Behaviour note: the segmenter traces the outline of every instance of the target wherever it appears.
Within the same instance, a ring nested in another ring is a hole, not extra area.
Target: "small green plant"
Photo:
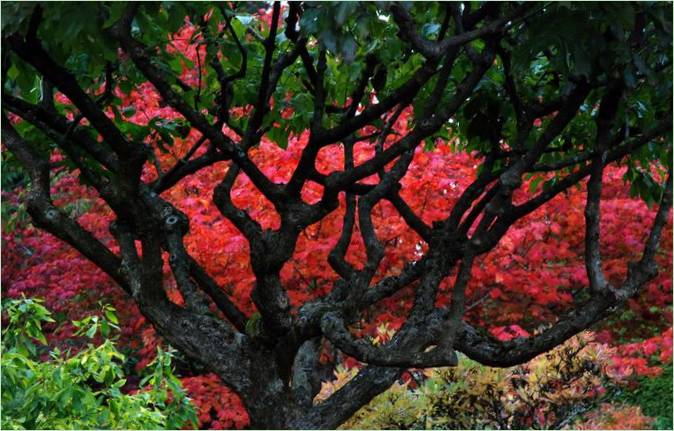
[[[172,353],[159,350],[156,359],[148,367],[149,373],[141,382],[141,388],[134,393],[124,393],[121,389],[127,384],[123,369],[125,357],[116,347],[114,330],[118,330],[115,309],[103,305],[102,316],[90,316],[75,323],[76,335],[93,339],[98,333],[106,339],[98,347],[89,342],[85,348],[73,354],[55,349],[48,353],[42,326],[44,322],[53,322],[51,314],[37,298],[3,301],[3,312],[8,316],[8,323],[2,332],[2,418],[0,424],[3,429],[177,429],[196,424],[197,416],[194,408],[184,392],[177,377],[173,373],[171,363]],[[48,360],[40,360],[43,353],[48,355]]]

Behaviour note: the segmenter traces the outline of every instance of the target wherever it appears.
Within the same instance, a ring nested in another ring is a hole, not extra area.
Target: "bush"
[[[101,316],[90,316],[74,324],[78,328],[77,335],[93,339],[98,333],[106,339],[97,347],[90,343],[77,353],[63,352],[58,349],[48,352],[42,325],[53,321],[50,312],[42,305],[40,299],[24,299],[3,302],[3,311],[8,319],[2,333],[2,412],[1,427],[6,429],[174,429],[196,424],[196,414],[190,400],[186,397],[178,379],[172,374],[171,353],[159,350],[156,358],[148,368],[149,372],[141,381],[141,386],[146,386],[132,394],[123,392],[127,382],[123,369],[124,355],[117,350],[114,339],[108,338],[117,327],[117,319],[113,309],[106,305]]]
[[[518,367],[504,369],[485,367],[462,356],[457,367],[432,369],[424,371],[425,379],[418,389],[411,389],[409,384],[397,384],[371,401],[368,405],[358,411],[342,428],[347,429],[486,429],[560,428],[572,422],[579,415],[595,406],[606,390],[605,385],[610,384],[603,376],[602,371],[610,362],[610,351],[600,344],[591,342],[589,334],[581,334],[552,351]],[[318,402],[343,385],[355,374],[338,368],[336,381],[324,384]]]

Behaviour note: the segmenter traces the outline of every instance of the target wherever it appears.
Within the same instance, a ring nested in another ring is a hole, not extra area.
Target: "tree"
[[[3,141],[13,157],[5,162],[31,177],[26,206],[35,224],[71,245],[114,279],[171,345],[214,372],[241,397],[255,428],[334,428],[395,381],[406,368],[457,365],[457,351],[483,364],[500,367],[521,363],[547,351],[609,315],[657,274],[655,257],[671,204],[671,4],[619,4],[457,3],[440,4],[274,3],[251,15],[246,4],[40,4],[4,2],[3,13],[13,19],[3,23]],[[475,261],[495,248],[512,225],[587,179],[584,261],[590,286],[537,334],[501,341],[465,319],[467,287]],[[215,189],[195,191],[200,200],[208,196],[247,241],[255,285],[250,297],[256,313],[245,313],[185,244],[191,220],[169,193],[177,183],[212,166],[222,166]],[[619,285],[604,274],[600,244],[600,205],[603,173],[613,163],[625,165],[634,190],[648,202],[660,204],[642,253]],[[401,187],[418,147],[432,148],[441,139],[450,139],[456,151],[471,153],[479,159],[478,173],[443,217],[428,224],[402,196]],[[341,231],[327,258],[337,277],[326,292],[296,305],[280,273],[295,251],[301,233],[343,208]],[[53,200],[49,181],[58,164],[49,158],[58,152],[86,186],[93,188],[113,213],[112,243],[93,235]],[[377,234],[375,212],[386,200],[418,237],[416,254],[396,274],[380,276],[388,245]],[[375,305],[405,289],[413,289],[413,301],[403,324],[387,344],[375,346],[350,328]],[[319,357],[324,342],[367,365],[348,384],[318,405],[311,403],[318,390]],[[284,181],[262,172],[253,156],[266,138],[283,146],[307,129],[309,134],[298,161]],[[136,113],[124,104],[124,95],[149,82],[171,113],[139,123],[128,119]],[[276,220],[268,226],[236,203],[234,189],[243,177],[252,183]],[[195,130],[201,136],[181,158],[168,165],[159,154]],[[175,47],[181,41],[170,37],[187,22],[196,29],[189,37],[196,63]],[[322,151],[343,152],[343,168],[327,173],[316,167]],[[359,236],[365,252],[361,263],[349,260],[348,247]],[[164,288],[164,266],[168,266],[181,300],[170,297]],[[438,306],[441,284],[451,281],[451,304]],[[532,195],[521,193],[524,180],[538,190]],[[316,199],[306,200],[308,189],[318,190]],[[406,127],[393,129],[403,116]]]

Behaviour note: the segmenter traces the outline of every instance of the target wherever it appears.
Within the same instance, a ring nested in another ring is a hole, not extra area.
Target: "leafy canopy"
[[[630,96],[617,112],[626,138],[641,130],[650,130],[662,116],[670,115],[670,99],[661,95],[672,93],[672,79],[660,79],[660,75],[672,69],[670,4],[663,2],[644,3],[642,12],[626,4],[601,2],[591,3],[557,2],[537,5],[530,23],[503,37],[504,48],[513,52],[511,59],[497,58],[470,98],[446,126],[425,140],[430,149],[438,138],[458,137],[460,150],[487,151],[494,128],[502,130],[504,142],[517,141],[517,108],[508,99],[505,74],[510,74],[523,101],[548,101],[569,91],[576,81],[620,72]],[[217,74],[205,72],[215,59],[229,77],[245,66],[245,76],[231,81],[231,106],[243,107],[255,105],[265,54],[257,28],[269,29],[269,10],[264,2],[235,3],[229,8],[208,3],[155,2],[142,5],[132,23],[132,35],[154,52],[153,64],[168,75],[171,85],[197,108],[204,109],[209,122],[217,117],[220,86]],[[391,94],[424,64],[423,54],[409,50],[388,10],[388,2],[307,2],[298,24],[300,35],[327,50],[327,66],[323,77],[329,104],[345,106],[367,64],[363,59],[376,61],[371,86],[380,100]],[[46,50],[77,77],[79,84],[91,94],[97,93],[106,75],[106,67],[113,63],[118,86],[125,93],[148,80],[127,58],[120,61],[118,43],[110,35],[110,28],[122,17],[124,2],[49,3],[43,4],[44,12],[38,35]],[[285,149],[290,135],[309,129],[312,116],[314,88],[309,85],[302,62],[290,63],[272,94],[273,103],[261,126],[268,129],[268,137]],[[649,167],[654,159],[666,167],[672,155],[666,146],[648,144],[629,156],[625,179],[631,182],[633,195],[643,197],[650,205],[658,200],[662,189]],[[591,94],[565,133],[550,144],[561,150],[543,155],[542,162],[555,162],[586,149],[597,128],[593,119],[601,94]],[[175,138],[184,137],[189,129],[183,119],[166,120],[155,116],[146,125],[130,124],[124,118],[134,112],[114,109],[122,101],[115,96],[111,102],[116,126],[139,142],[157,134],[160,146],[171,146]],[[35,103],[43,97],[42,78],[31,66],[17,59],[9,49],[3,55],[5,89]],[[403,3],[419,25],[420,35],[431,40],[438,38],[445,6],[440,3],[408,3]],[[34,7],[34,2],[4,2],[2,32],[27,32]],[[203,24],[204,32],[191,34],[189,42],[204,48],[197,64],[169,42],[185,23]],[[442,104],[471,69],[470,59],[461,57],[452,70]],[[646,48],[634,53],[626,36],[641,19],[648,22],[643,43]],[[424,112],[438,78],[432,78],[421,88],[413,103],[416,112]],[[187,69],[199,70],[199,87],[187,86],[177,78]],[[278,52],[291,50],[294,42],[281,30],[275,38]],[[232,30],[248,54],[243,58],[236,40],[225,35],[222,25],[228,18]],[[338,111],[322,119],[326,127],[334,126],[338,120]],[[231,124],[245,131],[249,116],[231,120]],[[26,124],[19,127],[32,135],[44,137],[38,130]],[[540,136],[541,131],[527,136],[526,146],[531,146]],[[11,160],[3,170],[10,176],[18,167]],[[479,39],[473,43],[477,53],[485,48]],[[543,127],[552,118],[542,118]],[[671,140],[671,130],[664,138]]]

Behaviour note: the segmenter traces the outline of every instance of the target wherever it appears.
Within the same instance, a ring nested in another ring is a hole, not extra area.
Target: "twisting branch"
[[[245,325],[247,318],[227,296],[216,282],[211,277],[189,254],[186,259],[189,261],[189,270],[191,275],[201,288],[213,301],[217,307],[232,324],[235,328],[241,332],[245,332]]]
[[[299,35],[296,28],[302,12],[302,4],[299,2],[289,2],[288,15],[286,21],[286,26],[285,33],[287,37],[298,45],[300,50],[300,56],[308,78],[311,84],[310,91],[315,91],[318,75],[313,65],[313,58],[306,47],[305,43],[298,41]]]
[[[375,205],[388,194],[391,189],[396,185],[405,174],[413,157],[413,151],[408,151],[402,155],[391,170],[384,174],[380,182],[369,192],[361,197],[358,204],[359,225],[366,250],[367,260],[363,272],[365,275],[368,283],[374,275],[376,270],[384,255],[384,247],[376,236],[372,219],[372,211]]]
[[[454,228],[459,225],[463,216],[470,208],[472,203],[479,197],[490,182],[497,178],[502,171],[496,172],[492,172],[494,164],[494,157],[489,154],[481,166],[482,172],[475,181],[466,188],[457,201],[445,223],[449,228]]]
[[[663,227],[666,223],[672,203],[672,180],[670,168],[662,199],[645,246],[641,261],[631,265],[626,279],[620,288],[615,288],[610,291],[594,291],[588,301],[560,318],[556,323],[542,333],[526,338],[520,338],[506,342],[500,342],[490,337],[481,334],[473,327],[464,322],[458,337],[456,348],[471,358],[491,366],[506,367],[524,362],[550,349],[602,319],[617,305],[638,293],[640,288],[657,274],[654,257]]]
[[[483,211],[488,203],[494,198],[496,194],[499,190],[498,184],[494,184],[490,189],[485,192],[483,196],[473,207],[470,211],[461,222],[461,224],[457,231],[460,237],[467,236],[470,230],[477,218]]]
[[[166,218],[165,222],[166,240],[166,247],[169,253],[169,263],[180,291],[189,310],[200,314],[204,314],[208,312],[208,304],[206,300],[198,289],[196,284],[191,277],[191,271],[193,264],[189,259],[183,243],[183,234],[181,231],[181,224],[179,216],[173,215]]]
[[[574,117],[578,109],[585,99],[590,90],[589,85],[582,83],[576,87],[566,99],[566,104],[550,123],[541,136],[528,151],[499,175],[499,188],[494,197],[485,207],[484,215],[478,225],[472,238],[473,247],[485,249],[486,244],[495,244],[494,239],[502,236],[515,219],[509,216],[513,214],[511,201],[513,192],[522,184],[522,174],[532,166],[539,158],[549,144],[567,125]],[[494,222],[497,228],[489,230]],[[498,218],[502,223],[495,222]]]
[[[105,142],[100,143],[92,139],[90,135],[79,128],[73,128],[73,122],[68,121],[65,117],[61,116],[55,112],[38,105],[31,104],[21,99],[16,98],[8,94],[4,93],[2,96],[2,104],[3,108],[21,117],[41,130],[48,135],[53,134],[55,141],[60,142],[71,140],[78,146],[84,149],[104,167],[113,172],[117,172],[120,170],[118,158],[112,150],[107,146]]]
[[[528,118],[525,111],[523,102],[518,93],[514,78],[512,72],[510,53],[500,45],[497,48],[497,52],[502,62],[505,80],[504,87],[515,112],[518,129],[522,128],[527,123]]]
[[[231,18],[221,3],[220,10],[225,22],[225,26],[234,40],[241,55],[241,63],[237,72],[229,75],[226,74],[218,57],[219,50],[209,30],[208,25],[203,16],[201,20],[201,27],[207,51],[213,52],[210,64],[211,68],[215,71],[217,79],[220,85],[218,113],[218,117],[241,137],[245,133],[230,121],[229,114],[229,110],[232,97],[232,83],[237,80],[245,77],[247,69],[247,50],[241,43],[231,24]],[[224,35],[224,28],[217,37],[219,38]]]
[[[31,185],[27,199],[27,208],[36,225],[46,230],[62,240],[70,244],[86,257],[102,269],[124,289],[130,292],[130,287],[120,273],[120,260],[103,244],[77,222],[53,205],[50,195],[49,165],[47,160],[38,154],[26,141],[21,138],[11,125],[10,121],[3,115],[2,122],[3,141],[12,152],[16,155],[26,168],[31,178]]]
[[[346,261],[345,256],[351,240],[355,223],[356,203],[356,196],[352,193],[346,192],[346,204],[345,213],[343,218],[342,229],[338,240],[328,257],[328,261],[331,266],[343,279],[348,280],[352,278],[354,274],[354,267]],[[354,164],[353,155],[353,138],[344,142],[344,155],[345,153],[344,166],[345,170],[353,168]]]
[[[431,236],[431,228],[424,223],[414,212],[400,195],[396,187],[392,187],[386,195],[386,199],[390,201],[408,225],[417,232],[422,239],[428,243]],[[391,132],[392,128],[400,116],[407,106],[405,105],[400,105],[387,120],[382,130],[378,132],[378,138],[375,144],[375,151],[377,155],[382,152],[384,148],[384,144]],[[382,179],[385,173],[383,166],[378,173],[379,178]]]
[[[276,1],[273,5],[273,9],[269,35],[264,41],[265,55],[261,75],[257,101],[254,106],[253,114],[250,120],[245,134],[244,143],[253,141],[265,115],[269,108],[268,105],[271,74],[272,61],[276,45],[276,36],[280,13],[280,2]]]
[[[378,348],[363,339],[354,339],[345,327],[343,318],[334,313],[326,313],[321,320],[321,328],[325,336],[342,351],[362,362],[370,364],[391,367],[420,368],[454,366],[458,363],[458,359],[453,350],[439,346],[427,352],[415,353],[407,351],[399,346]]]
[[[586,229],[585,240],[585,262],[591,289],[596,292],[611,289],[601,267],[600,242],[600,204],[602,184],[602,178],[605,161],[607,157],[607,145],[610,138],[610,129],[618,109],[618,103],[623,91],[622,84],[614,83],[602,100],[599,112],[596,121],[597,126],[596,147],[597,154],[592,161],[590,178],[587,187],[587,200],[585,208]]]
[[[144,152],[139,146],[130,144],[114,124],[97,105],[95,101],[82,90],[74,76],[68,71],[54,62],[44,50],[38,40],[33,38],[23,39],[16,33],[7,38],[12,50],[24,60],[32,65],[44,76],[56,86],[77,106],[80,111],[103,136],[106,140],[118,154],[128,157],[133,156],[142,159]],[[141,160],[134,160],[139,168]]]
[[[442,56],[449,49],[453,47],[460,46],[479,38],[494,34],[501,33],[517,19],[523,16],[533,8],[531,4],[526,4],[519,7],[509,15],[495,20],[486,24],[481,28],[461,33],[455,36],[449,37],[437,42],[425,40],[416,31],[414,27],[414,21],[412,17],[409,13],[401,4],[395,2],[391,4],[390,9],[396,22],[400,28],[401,35],[412,44],[412,46],[426,57],[430,59],[436,59]]]
[[[432,231],[430,227],[419,217],[400,195],[397,191],[391,191],[386,197],[393,205],[406,223],[427,243],[431,242]]]
[[[299,349],[294,361],[293,368],[292,389],[295,400],[303,407],[310,407],[316,394],[317,394],[320,388],[320,380],[316,372],[319,361],[320,349],[320,339],[317,337],[306,341],[302,345]]]
[[[299,162],[286,188],[288,195],[297,197],[300,192],[305,181],[315,173],[315,160],[322,145],[319,138],[324,131],[322,123],[326,108],[326,97],[323,77],[327,67],[327,52],[323,47],[319,53],[317,68],[317,76],[314,83],[315,92],[314,105],[314,111],[311,123],[311,132],[308,144],[304,149]],[[368,81],[376,65],[376,60],[372,57],[368,57],[363,73],[351,96],[351,102],[343,116],[343,121],[349,121],[355,117],[359,105],[365,94]],[[345,137],[345,152],[348,145],[352,146],[356,140],[353,133]],[[344,169],[354,167],[350,165]]]
[[[475,247],[480,250],[480,253],[487,251],[494,246],[511,225],[517,220],[529,214],[548,202],[560,193],[568,189],[589,175],[591,171],[591,163],[564,177],[555,184],[524,203],[514,206],[495,223],[489,232],[483,235],[478,244],[474,243]],[[608,152],[605,163],[611,163],[621,159],[635,149],[644,145],[671,128],[672,120],[668,117],[652,129],[646,133],[635,139],[629,144],[623,145]]]
[[[216,162],[226,160],[226,156],[214,146],[210,145],[205,153],[195,159],[191,159],[195,152],[208,140],[203,134],[193,145],[183,157],[171,168],[160,176],[151,186],[154,192],[159,194],[171,187],[187,176],[195,173],[203,168],[211,165]]]
[[[463,257],[452,292],[452,300],[448,315],[447,329],[441,333],[438,345],[445,349],[451,349],[454,345],[456,334],[459,332],[465,310],[465,291],[468,283],[471,277],[471,272],[474,256],[469,253]]]
[[[482,60],[468,76],[457,86],[454,96],[438,111],[430,118],[420,120],[417,126],[407,135],[396,143],[362,164],[347,172],[337,172],[330,174],[326,180],[326,189],[343,189],[353,183],[375,173],[384,166],[405,152],[417,146],[425,138],[435,133],[462,104],[466,97],[471,93],[491,64],[493,53],[487,49],[483,56]],[[360,118],[365,114],[362,113],[354,119]]]
[[[262,228],[256,221],[252,219],[248,213],[237,208],[231,200],[231,190],[239,173],[239,166],[231,164],[222,182],[218,184],[214,191],[213,199],[220,212],[233,222],[237,228],[244,234],[249,241],[261,241]]]
[[[245,152],[236,146],[217,128],[211,125],[202,114],[193,110],[171,87],[168,79],[163,72],[153,64],[144,45],[131,36],[131,22],[136,12],[137,4],[131,2],[127,7],[122,17],[111,29],[111,34],[129,54],[136,65],[155,87],[167,103],[179,112],[229,158],[233,159],[250,178],[259,190],[274,202],[279,200],[279,188],[268,179],[247,156]]]
[[[654,268],[652,268],[659,241],[661,236],[662,230],[667,222],[667,218],[672,205],[672,168],[670,166],[664,188],[660,206],[653,224],[652,228],[645,245],[641,260],[638,268],[644,268],[648,272],[650,276],[654,276]],[[635,270],[631,272],[635,275]]]

